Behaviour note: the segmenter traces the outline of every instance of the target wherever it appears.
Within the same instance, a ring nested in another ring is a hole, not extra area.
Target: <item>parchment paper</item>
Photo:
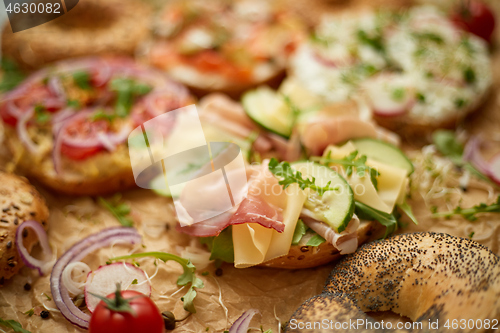
[[[200,276],[206,286],[199,290],[195,303],[198,312],[177,326],[176,332],[204,332],[208,327],[208,332],[223,332],[248,308],[257,308],[262,315],[254,317],[251,326],[279,332],[279,322],[285,323],[297,307],[308,298],[319,293],[334,263],[314,269],[298,270],[282,270],[262,268],[235,269],[230,265],[222,265],[223,276],[215,276],[215,268],[213,264],[203,270],[210,272],[208,276]],[[50,318],[45,321],[38,316],[29,317],[22,313],[36,306],[56,307],[43,294],[50,296],[49,277],[38,277],[38,273],[24,267],[18,275],[8,281],[0,289],[0,318],[18,320],[25,329],[35,332],[79,332],[83,331],[73,326],[55,311],[51,311]],[[177,247],[189,245],[189,237],[176,233],[171,201],[146,190],[133,190],[124,193],[123,198],[131,207],[135,225],[144,237],[145,251],[162,251],[177,253]],[[76,241],[104,228],[119,225],[111,214],[96,204],[96,213],[81,217],[74,213],[66,213],[71,206],[92,202],[91,198],[73,198],[49,193],[35,183],[47,200],[51,212],[49,236],[51,245],[56,249],[58,257]],[[414,195],[410,202],[419,221],[418,227],[412,224],[398,232],[429,230],[465,237],[474,231],[473,239],[487,246],[494,252],[500,255],[500,214],[484,216],[474,223],[460,218],[445,220],[431,218],[430,209],[426,208],[421,197]],[[493,65],[495,81],[491,96],[483,109],[468,120],[465,126],[471,132],[489,139],[490,144],[485,152],[487,156],[500,151],[500,80],[500,53],[495,51]],[[182,269],[176,262],[159,263],[158,273],[153,279],[153,299],[162,311],[171,310],[180,318],[185,315],[180,298],[186,290],[180,290],[175,282]],[[93,270],[104,264],[109,257],[130,253],[133,248],[118,245],[97,252],[84,259]],[[471,189],[464,196],[462,205],[466,207],[483,202],[491,202],[492,198],[484,191]],[[152,258],[139,259],[141,266],[151,276],[155,270]],[[32,291],[25,291],[23,287],[27,282],[32,284]],[[413,151],[419,146],[406,144],[407,151]],[[227,309],[227,317],[219,299]],[[439,209],[446,210],[443,204]]]

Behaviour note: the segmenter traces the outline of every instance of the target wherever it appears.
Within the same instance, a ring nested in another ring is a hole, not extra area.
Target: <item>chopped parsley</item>
[[[363,44],[365,44],[371,47],[377,51],[381,53],[385,52],[385,50],[382,37],[380,34],[375,36],[369,36],[366,31],[362,30],[358,30],[357,35],[358,40]]]
[[[476,74],[474,70],[470,67],[468,67],[463,70],[463,76],[466,83],[471,84],[475,83],[476,81]]]
[[[78,71],[73,73],[73,80],[76,85],[80,88],[84,90],[91,90],[92,88],[90,81],[90,74],[86,71]]]
[[[67,106],[72,108],[75,109],[79,109],[80,107],[80,102],[77,100],[73,100],[71,99],[67,101]]]
[[[397,88],[393,90],[391,96],[393,100],[397,101],[401,101],[404,99],[406,92],[404,88]]]
[[[433,42],[437,44],[443,44],[444,42],[443,38],[437,34],[436,33],[428,32],[416,32],[412,34],[415,38],[421,41],[429,41]]]
[[[152,89],[152,87],[148,85],[136,82],[135,80],[127,78],[115,78],[109,83],[109,87],[111,91],[116,92],[115,112],[117,116],[122,117],[126,117],[129,113],[131,109],[133,102],[135,98],[149,93]]]
[[[34,109],[36,122],[40,124],[44,124],[50,121],[51,117],[50,113],[46,110],[45,106],[39,104],[37,105],[36,105]]]
[[[112,122],[116,117],[116,115],[107,113],[106,112],[102,110],[98,110],[92,115],[91,119],[92,121],[105,120],[109,122]]]
[[[420,103],[425,103],[426,100],[425,95],[419,92],[417,92],[415,96],[416,96],[417,101]]]

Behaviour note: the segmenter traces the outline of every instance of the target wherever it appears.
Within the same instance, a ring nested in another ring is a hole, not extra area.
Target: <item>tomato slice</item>
[[[61,147],[61,153],[67,157],[74,160],[83,160],[105,149],[97,142],[97,137],[99,133],[106,133],[109,129],[109,123],[104,120],[93,121],[87,117],[80,117],[67,126],[64,133],[62,133],[63,137],[63,141]]]

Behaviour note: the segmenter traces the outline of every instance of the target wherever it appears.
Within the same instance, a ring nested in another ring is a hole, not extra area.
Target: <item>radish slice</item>
[[[414,102],[411,91],[404,77],[400,77],[393,75],[379,75],[365,84],[365,91],[369,101],[373,109],[374,114],[384,117],[390,117],[399,116],[407,113]]]
[[[87,307],[90,312],[93,312],[101,300],[91,294],[94,294],[102,296],[106,296],[112,293],[116,290],[116,283],[120,283],[123,290],[134,290],[143,293],[149,297],[151,294],[151,286],[144,271],[129,263],[118,262],[109,265],[101,266],[95,271],[89,273],[85,286],[85,299]]]
[[[490,165],[489,169],[490,173],[490,177],[493,181],[499,185],[500,185],[500,154],[496,154],[490,161]]]

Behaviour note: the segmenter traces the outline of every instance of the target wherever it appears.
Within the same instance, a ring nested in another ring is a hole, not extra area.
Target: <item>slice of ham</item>
[[[177,231],[197,237],[217,236],[222,230],[231,225],[246,223],[257,223],[267,228],[272,228],[279,232],[283,232],[285,226],[283,222],[282,208],[268,201],[262,193],[270,193],[269,187],[275,185],[273,182],[278,183],[277,179],[268,171],[267,167],[268,163],[266,162],[257,167],[249,167],[250,181],[247,197],[236,207],[228,211],[216,216],[200,222],[195,223],[191,225],[182,227],[178,224],[176,228]]]
[[[338,233],[326,224],[322,222],[316,220],[309,217],[303,217],[302,219],[304,223],[322,237],[329,243],[331,243],[334,247],[340,251],[340,254],[346,254],[355,252],[358,246],[357,230],[360,224],[359,218],[354,214],[353,217],[344,231]]]

